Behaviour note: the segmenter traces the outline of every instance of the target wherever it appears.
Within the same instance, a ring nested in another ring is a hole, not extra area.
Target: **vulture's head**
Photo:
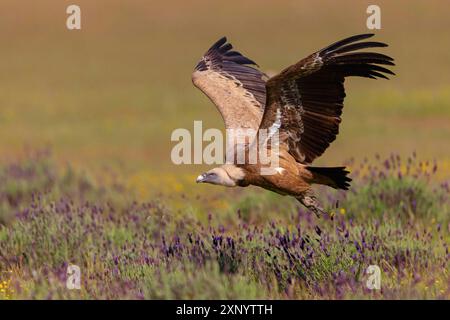
[[[229,187],[233,187],[237,185],[239,180],[243,179],[245,174],[242,169],[237,167],[233,165],[222,165],[224,166],[214,168],[198,176],[196,180],[197,183],[207,183]]]

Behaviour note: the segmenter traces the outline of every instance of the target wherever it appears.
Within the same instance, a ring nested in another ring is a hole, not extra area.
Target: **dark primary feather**
[[[197,65],[195,69],[199,71],[203,71],[211,69],[233,79],[234,77],[247,91],[253,95],[259,104],[260,108],[263,109],[266,101],[266,92],[264,74],[252,66],[258,66],[255,62],[236,51],[232,51],[233,47],[230,43],[227,43],[227,38],[223,37],[214,44],[204,55]]]
[[[352,36],[336,42],[322,49],[321,51],[327,51],[329,52],[341,47],[352,42],[354,42],[369,38],[375,35],[373,34],[361,34],[353,36]]]
[[[288,145],[290,153],[301,163],[310,163],[317,157],[321,155],[336,138],[339,131],[339,127],[345,95],[344,83],[345,77],[356,76],[375,79],[380,78],[388,79],[387,75],[395,75],[392,71],[382,66],[394,66],[393,59],[386,55],[378,53],[356,51],[362,49],[387,47],[385,43],[369,41],[357,42],[374,36],[372,34],[364,34],[354,36],[338,41],[311,55],[284,70],[279,74],[268,80],[267,85],[268,102],[260,128],[269,128],[275,121],[277,109],[280,109],[282,117],[280,131],[280,138],[285,137],[284,142]]]
[[[384,43],[378,42],[371,42],[367,41],[367,42],[356,43],[348,45],[341,47],[340,48],[333,51],[335,53],[343,53],[351,51],[358,50],[366,48],[385,47],[388,46]]]

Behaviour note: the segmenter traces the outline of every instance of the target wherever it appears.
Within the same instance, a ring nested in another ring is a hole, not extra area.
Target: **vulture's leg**
[[[327,213],[320,205],[317,199],[312,190],[309,190],[295,198],[303,205],[311,211],[315,213],[319,219],[321,214],[327,214]]]

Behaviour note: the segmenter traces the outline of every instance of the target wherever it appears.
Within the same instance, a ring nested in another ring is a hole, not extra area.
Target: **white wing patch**
[[[280,108],[278,108],[276,114],[276,118],[274,122],[269,129],[269,138],[268,136],[269,140],[274,134],[278,132],[281,126],[281,112]]]
[[[275,171],[279,174],[283,174],[284,171],[287,171],[285,169],[281,167],[277,167],[276,169],[275,167]]]

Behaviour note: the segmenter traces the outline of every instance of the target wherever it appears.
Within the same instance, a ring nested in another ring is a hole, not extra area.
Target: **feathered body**
[[[370,78],[387,78],[386,74],[395,74],[382,65],[394,65],[392,58],[379,53],[358,51],[362,49],[388,46],[382,42],[362,41],[373,36],[373,34],[362,34],[343,39],[312,54],[274,76],[269,78],[254,67],[256,63],[234,50],[224,37],[216,42],[205,54],[197,65],[192,76],[194,85],[204,92],[217,107],[223,118],[226,129],[243,129],[264,130],[277,133],[279,138],[278,166],[271,175],[261,174],[262,163],[243,163],[233,162],[211,170],[197,178],[197,182],[204,182],[232,187],[254,185],[285,195],[294,196],[304,205],[317,214],[323,212],[311,189],[311,184],[323,184],[334,188],[348,190],[350,180],[344,167],[323,168],[310,166],[314,159],[320,156],[336,138],[339,128],[345,95],[344,81],[346,77],[354,76]],[[252,146],[259,144],[248,140],[246,146],[247,153]]]

